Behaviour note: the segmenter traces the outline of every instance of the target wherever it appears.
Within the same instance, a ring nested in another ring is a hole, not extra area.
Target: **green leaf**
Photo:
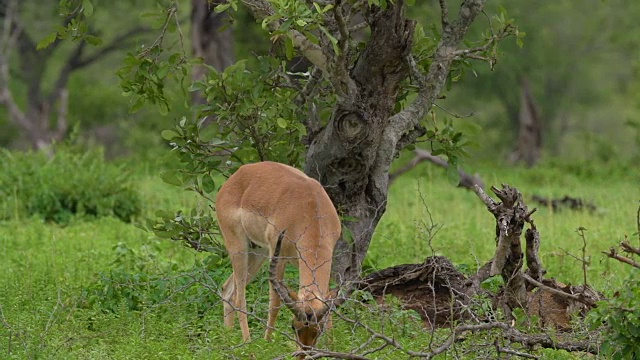
[[[58,34],[59,33],[55,32],[48,35],[39,42],[38,43],[36,47],[36,50],[41,50],[46,48],[53,43],[57,38]]]
[[[177,186],[181,186],[182,182],[178,177],[175,171],[167,171],[161,174],[161,176],[162,180],[166,183]]]
[[[456,165],[450,164],[447,168],[447,178],[450,184],[458,186],[457,185],[459,184],[460,180],[460,178],[459,173]]]
[[[202,179],[202,182],[203,190],[208,193],[212,193],[215,189],[215,183],[212,176],[205,174]]]
[[[94,8],[90,0],[83,0],[82,5],[83,3],[83,13],[86,17],[90,17],[93,13]]]
[[[221,13],[228,9],[228,8],[232,5],[228,3],[224,4],[220,4],[215,7],[214,10],[215,13]]]
[[[166,129],[168,130],[164,130],[161,132],[161,136],[166,140],[171,140],[174,138],[179,136],[180,135],[176,132],[172,130],[170,130]]]
[[[283,118],[278,118],[277,121],[277,125],[283,129],[287,127],[287,121]]]
[[[102,39],[99,37],[91,35],[85,35],[83,38],[87,43],[94,46],[98,46],[102,44]]]

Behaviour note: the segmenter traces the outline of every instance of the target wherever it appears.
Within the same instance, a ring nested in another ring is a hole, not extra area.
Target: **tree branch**
[[[33,127],[27,118],[25,113],[19,108],[12,95],[9,85],[10,80],[9,65],[9,56],[22,32],[18,29],[16,24],[17,18],[17,1],[14,0],[3,3],[5,12],[4,17],[2,36],[0,42],[0,102],[6,106],[9,112],[10,117],[21,127],[28,131],[32,131]]]
[[[319,68],[325,73],[328,71],[328,62],[327,57],[320,46],[314,44],[306,37],[301,33],[295,30],[290,30],[286,33],[293,42],[293,43],[310,62],[315,66]],[[251,12],[255,19],[261,21],[275,13],[273,7],[267,2],[263,0],[243,0],[243,2]],[[268,24],[269,30],[274,31],[280,27],[280,21],[273,21]]]
[[[417,164],[423,161],[428,161],[445,168],[449,167],[450,165],[447,161],[437,156],[435,156],[425,149],[414,149],[415,156],[411,161],[411,162],[404,167],[390,174],[389,179],[390,185],[399,176],[414,168]],[[477,176],[471,175],[460,169],[458,171],[460,178],[458,186],[473,190],[474,185],[480,186],[480,188],[484,188],[484,182]]]
[[[132,37],[151,31],[151,28],[141,26],[137,26],[116,37],[109,43],[90,55],[85,55],[86,41],[80,41],[76,46],[74,50],[68,57],[64,66],[60,72],[48,100],[51,105],[61,97],[61,93],[65,87],[71,74],[75,71],[83,68],[101,59],[105,56],[114,51],[125,48],[131,44]]]
[[[331,79],[335,89],[339,96],[345,100],[350,104],[355,100],[358,89],[354,81],[349,75],[348,62],[350,31],[347,26],[347,21],[344,17],[341,0],[336,0],[333,12],[340,36],[338,40],[338,46],[339,52],[336,56],[335,61],[331,63],[332,76],[336,79]]]
[[[609,257],[617,260],[621,262],[640,269],[640,263],[637,262],[624,256],[618,254],[615,248],[612,247],[608,253],[606,252],[602,252]]]
[[[148,27],[139,26],[129,30],[113,39],[109,44],[103,47],[98,51],[92,54],[82,58],[78,58],[78,60],[74,62],[72,70],[77,70],[93,63],[108,54],[116,50],[119,50],[128,47],[131,43],[132,37],[152,31],[152,29]]]
[[[415,100],[404,109],[390,118],[389,123],[383,134],[384,139],[378,151],[381,171],[388,173],[389,167],[396,154],[396,146],[402,137],[418,126],[420,122],[431,108],[446,81],[451,63],[455,58],[455,50],[462,40],[472,22],[482,10],[486,0],[465,0],[458,13],[458,17],[453,23],[443,22],[446,26],[443,30],[443,34],[435,52],[433,59],[426,76],[422,74],[413,58],[409,53],[406,57],[406,61],[420,89]],[[446,5],[442,11],[447,11]]]
[[[592,308],[595,307],[596,304],[591,300],[582,296],[568,293],[546,285],[534,279],[524,272],[522,275],[526,281],[539,288],[550,292],[556,295],[576,301],[584,304]]]

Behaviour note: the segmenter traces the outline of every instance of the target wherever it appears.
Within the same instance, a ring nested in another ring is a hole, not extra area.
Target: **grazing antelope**
[[[341,224],[334,206],[320,183],[293,167],[273,162],[262,162],[243,166],[226,181],[217,195],[216,210],[220,228],[232,263],[233,273],[223,286],[222,295],[224,306],[224,325],[233,328],[235,314],[237,313],[244,341],[251,339],[247,320],[245,290],[247,283],[252,280],[267,257],[274,257],[270,269],[269,313],[265,339],[270,340],[282,299],[294,315],[292,323],[299,345],[304,349],[314,346],[329,319],[329,309],[338,303],[329,292],[329,285],[333,251],[341,232]],[[282,282],[286,263],[292,263],[299,268],[299,289],[297,293],[287,289]],[[282,261],[275,259],[281,255]]]

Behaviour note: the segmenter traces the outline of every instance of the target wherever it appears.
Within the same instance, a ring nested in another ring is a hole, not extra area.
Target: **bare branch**
[[[473,188],[474,191],[480,199],[486,206],[489,211],[493,213],[494,209],[495,209],[496,205],[495,201],[484,192],[482,188],[477,185]]]
[[[417,164],[423,161],[428,161],[445,168],[449,167],[451,165],[445,160],[432,154],[428,151],[423,149],[414,149],[415,156],[410,163],[394,172],[389,175],[389,185],[399,176],[414,168]],[[460,169],[458,171],[460,178],[458,186],[473,190],[473,186],[477,185],[484,189],[484,182],[476,175],[471,175]]]
[[[618,254],[616,249],[612,247],[608,253],[606,252],[602,252],[606,255],[611,258],[615,259],[619,261],[640,269],[640,263],[637,262],[624,256]]]
[[[496,340],[495,343],[497,353],[503,353],[520,357],[532,359],[539,359],[542,357],[534,355],[517,351],[507,348],[503,347],[499,345],[498,340]]]
[[[403,110],[390,118],[390,125],[384,133],[385,141],[379,153],[387,152],[389,147],[395,147],[402,136],[418,125],[421,120],[431,108],[446,81],[452,61],[456,58],[456,48],[461,42],[469,27],[476,17],[482,10],[486,0],[464,1],[458,13],[458,17],[453,23],[449,23],[443,30],[443,35],[438,45],[426,76],[422,75],[413,58],[409,55],[405,58],[420,89],[417,98]],[[443,11],[447,11],[445,6]]]
[[[522,275],[526,281],[534,285],[539,288],[543,289],[561,297],[568,298],[582,303],[590,307],[595,307],[595,303],[589,299],[583,297],[579,295],[571,294],[554,288],[546,285],[534,279],[524,272]]]
[[[449,27],[449,16],[448,7],[446,3],[446,0],[439,0],[439,2],[441,10],[441,20],[442,28],[443,30]]]
[[[640,255],[640,248],[636,248],[632,246],[631,245],[628,241],[624,240],[620,245],[623,249],[625,251],[636,255]]]

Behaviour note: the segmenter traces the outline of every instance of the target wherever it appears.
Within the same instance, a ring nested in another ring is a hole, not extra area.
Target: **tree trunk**
[[[332,83],[340,98],[328,124],[312,140],[306,157],[305,172],[322,183],[339,211],[345,217],[343,237],[339,240],[334,253],[333,271],[335,278],[349,280],[359,274],[374,231],[386,209],[390,166],[400,150],[426,132],[420,122],[430,109],[444,85],[448,76],[451,63],[458,55],[457,49],[472,22],[483,9],[485,0],[467,0],[463,2],[455,20],[450,21],[445,1],[441,3],[443,32],[426,75],[421,72],[410,54],[415,26],[415,22],[404,17],[404,1],[400,1],[388,2],[386,9],[369,7],[364,17],[372,31],[369,40],[351,67],[347,68],[349,54],[338,54],[334,62],[323,63],[324,59],[311,46],[307,46],[308,59],[322,70],[332,75]],[[415,76],[420,88],[418,96],[400,112],[393,113],[400,83],[408,78],[410,70]]]
[[[541,138],[542,130],[541,121],[538,108],[533,96],[528,78],[524,77],[522,81],[521,90],[520,107],[518,116],[519,126],[519,130],[517,142],[517,147],[515,151],[511,156],[511,162],[523,162],[530,168],[539,161],[542,142]]]
[[[405,19],[402,1],[393,4],[389,3],[387,10],[378,10],[381,14],[371,14],[371,38],[355,64],[350,75],[357,85],[357,93],[353,102],[343,99],[334,111],[330,122],[312,142],[306,157],[305,172],[323,184],[339,211],[350,218],[345,224],[354,243],[348,244],[344,235],[337,245],[334,254],[334,273],[339,277],[360,272],[361,265],[370,243],[375,228],[386,209],[388,176],[388,169],[380,168],[391,164],[380,162],[378,153],[384,132],[394,109],[399,83],[408,76],[408,68],[404,60],[411,48],[415,22]],[[355,251],[355,264],[353,264],[351,251]],[[394,154],[383,154],[392,158]]]
[[[233,33],[230,26],[225,29],[222,27],[229,24],[227,12],[215,13],[214,10],[215,6],[225,1],[219,0],[211,1],[203,0],[192,0],[191,23],[191,40],[193,56],[203,58],[204,63],[213,67],[219,71],[223,71],[225,68],[234,63],[233,42]],[[203,66],[195,66],[193,69],[193,79],[196,81],[201,80],[205,76],[207,69]],[[194,92],[192,100],[194,104],[199,104],[204,103],[205,99],[203,99],[200,93]]]

